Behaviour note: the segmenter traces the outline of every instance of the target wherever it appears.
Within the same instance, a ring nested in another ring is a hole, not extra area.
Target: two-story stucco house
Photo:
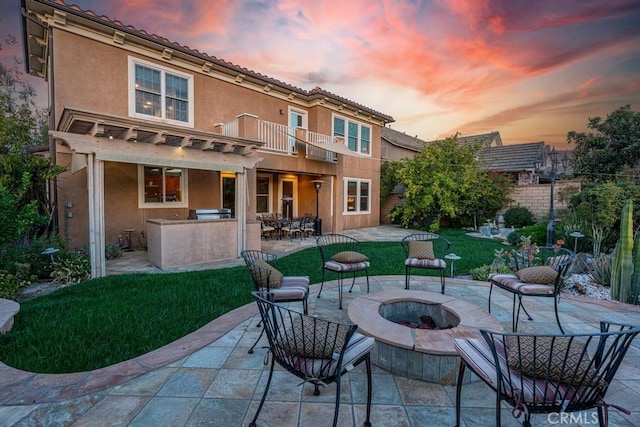
[[[325,232],[379,225],[379,181],[382,128],[394,118],[319,88],[304,90],[103,16],[56,0],[22,0],[22,19],[27,71],[48,81],[50,108],[50,153],[58,164],[68,168],[51,186],[60,234],[68,239],[72,247],[89,244],[94,278],[105,274],[104,246],[130,234],[146,245],[150,261],[162,268],[237,257],[242,249],[260,249],[260,223],[255,219],[258,213],[283,213],[293,216],[317,212]],[[212,220],[188,219],[195,209],[230,209],[231,218]],[[313,181],[323,180],[317,193]]]

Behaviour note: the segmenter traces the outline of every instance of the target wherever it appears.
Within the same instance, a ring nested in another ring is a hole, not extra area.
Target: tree
[[[381,167],[380,190],[380,203],[382,204],[391,194],[396,185],[400,182],[397,175],[397,171],[402,163],[395,161],[387,161],[382,163]]]
[[[493,215],[508,199],[508,191],[501,187],[505,182],[490,175],[478,167],[476,155],[480,148],[479,144],[458,145],[457,135],[445,140],[428,144],[415,158],[402,160],[397,170],[397,177],[406,188],[403,197],[404,203],[392,213],[392,219],[398,220],[405,226],[414,226],[428,227],[433,231],[437,231],[441,218],[458,219],[464,216],[485,215]]]
[[[9,69],[0,63],[0,184],[4,207],[13,205],[14,223],[19,225],[20,238],[28,238],[31,234],[43,231],[42,227],[52,215],[49,206],[46,189],[47,181],[60,173],[63,169],[54,165],[50,158],[32,153],[33,148],[48,144],[46,120],[46,109],[40,108],[34,102],[35,93],[32,87],[21,80],[21,73],[16,69]],[[1,227],[9,227],[7,219],[3,217]]]
[[[474,229],[478,230],[478,222],[487,219],[493,218],[498,210],[512,201],[509,195],[515,186],[515,183],[508,177],[495,171],[484,171],[480,169],[476,169],[477,173],[477,182],[472,191],[465,195],[463,202],[462,213],[472,219]]]
[[[589,118],[587,127],[596,132],[580,133],[571,130],[567,135],[567,142],[576,145],[571,162],[575,175],[593,182],[603,182],[615,180],[617,175],[637,175],[637,170],[640,159],[640,112],[633,112],[630,105],[626,105],[610,113],[605,120],[599,117]]]
[[[622,206],[623,201],[622,190],[613,183],[607,183],[603,184],[593,184],[586,187],[577,195],[572,198],[570,208],[576,215],[579,220],[586,228],[586,233],[593,243],[593,253],[595,257],[600,253],[602,243],[605,238],[614,228],[619,216]]]

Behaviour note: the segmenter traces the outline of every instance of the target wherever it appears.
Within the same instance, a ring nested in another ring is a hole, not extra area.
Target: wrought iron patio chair
[[[509,253],[509,264],[514,273],[508,274],[495,274],[491,276],[488,303],[488,311],[491,312],[491,298],[493,287],[496,286],[513,294],[512,321],[512,331],[517,332],[520,311],[522,309],[530,321],[533,319],[522,303],[522,297],[546,297],[554,299],[554,308],[556,320],[561,332],[564,333],[559,317],[558,308],[561,288],[567,271],[575,259],[575,254],[567,249],[555,247],[539,247],[533,246],[516,250]]]
[[[273,236],[276,231],[276,227],[272,225],[270,221],[263,219],[261,221],[261,237],[262,237],[266,240]]]
[[[303,217],[302,225],[301,226],[302,232],[305,237],[309,237],[315,235],[316,233],[316,219],[313,215],[309,214],[305,214]]]
[[[303,237],[303,233],[302,224],[303,222],[301,218],[295,218],[285,222],[282,226],[281,230],[282,234],[288,236],[291,241],[295,236]]]
[[[271,359],[268,379],[259,406],[249,426],[254,426],[264,404],[271,383],[275,362],[292,374],[314,386],[314,395],[320,395],[320,387],[336,382],[336,391],[333,427],[338,423],[342,376],[361,363],[365,362],[367,381],[367,401],[365,426],[370,426],[370,415],[372,395],[372,383],[370,353],[375,343],[375,339],[356,333],[357,325],[350,323],[338,323],[299,313],[274,302],[273,293],[253,292],[268,339]]]
[[[343,283],[344,274],[353,273],[353,280],[349,292],[351,292],[355,283],[357,273],[362,271],[366,274],[367,290],[369,294],[369,280],[368,271],[370,264],[368,257],[358,251],[359,241],[349,236],[333,233],[327,233],[317,238],[316,241],[319,248],[322,261],[322,281],[320,290],[317,297],[320,298],[325,279],[325,272],[330,271],[336,273],[338,277],[339,308],[342,309]]]
[[[481,329],[482,338],[455,339],[455,347],[461,358],[456,391],[456,426],[460,426],[463,377],[467,367],[495,392],[496,426],[501,426],[500,408],[502,400],[513,407],[512,413],[517,418],[524,414],[523,426],[531,426],[531,414],[567,413],[596,408],[600,427],[608,424],[608,408],[613,407],[628,413],[626,410],[605,401],[605,396],[623,359],[633,340],[640,332],[639,326],[600,322],[600,332],[594,333],[542,335],[495,332]]]
[[[277,256],[269,252],[254,250],[243,250],[241,254],[250,273],[255,287],[255,291],[261,291],[272,292],[275,302],[292,302],[301,301],[303,306],[303,313],[308,314],[309,277],[305,276],[285,276],[276,269]],[[247,352],[251,354],[264,333],[264,328],[256,341]]]
[[[406,256],[405,263],[405,289],[410,289],[411,269],[418,269],[435,270],[440,273],[441,289],[443,295],[445,291],[445,278],[446,262],[443,257],[447,252],[450,246],[449,240],[435,233],[416,233],[405,237],[401,241]]]

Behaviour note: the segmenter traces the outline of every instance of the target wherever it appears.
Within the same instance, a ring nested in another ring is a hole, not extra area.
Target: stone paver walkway
[[[246,352],[260,333],[255,305],[251,303],[217,319],[195,332],[174,343],[130,361],[92,372],[60,375],[39,375],[18,371],[0,364],[0,426],[193,426],[197,425],[228,426],[247,425],[254,413],[265,385],[268,369],[264,364],[266,349],[258,347],[252,356]],[[454,424],[455,386],[445,386],[399,377],[374,366],[372,424],[382,426],[449,426]],[[330,386],[314,397],[312,385],[299,385],[300,381],[287,372],[280,369],[275,373],[268,400],[257,422],[263,426],[328,426],[332,421],[334,388]],[[585,298],[564,296],[560,303],[561,320],[567,332],[596,331],[599,320],[640,323],[640,312],[637,307]],[[607,401],[631,410],[631,416],[610,410],[610,426],[640,426],[640,341],[632,347],[609,390]],[[463,420],[465,426],[494,426],[494,396],[482,382],[476,381],[463,388]],[[365,377],[363,367],[358,367],[347,375],[343,383],[340,417],[340,426],[362,425],[365,406]],[[489,287],[486,283],[447,278],[446,293],[486,310]],[[331,282],[323,291],[321,299],[316,298],[320,285],[313,285],[309,303],[311,313],[323,317],[346,320],[347,309],[337,310],[337,283]],[[552,303],[543,298],[525,302],[536,319],[532,322],[521,320],[521,332],[557,332]],[[506,328],[510,328],[511,296],[497,291],[492,298],[492,313]],[[371,278],[371,292],[404,288],[404,276],[378,276]],[[415,277],[411,289],[435,292],[439,291],[439,280],[427,277]],[[344,293],[346,305],[367,289],[363,279],[358,279],[353,293]],[[543,415],[533,416],[534,426],[559,425]],[[505,405],[502,416],[504,426],[519,425]],[[394,237],[379,240],[397,240],[402,229],[381,227],[374,230],[382,235],[387,231],[395,232]],[[278,241],[271,243],[273,251],[286,253],[291,245]],[[590,410],[581,421],[562,425],[593,425]]]

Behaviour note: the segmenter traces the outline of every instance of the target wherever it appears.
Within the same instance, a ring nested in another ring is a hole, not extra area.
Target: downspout
[[[53,36],[51,31],[47,28],[48,34],[47,38],[49,48],[47,54],[47,63],[48,69],[47,74],[48,88],[49,130],[56,130],[55,113],[55,86],[54,82],[55,78],[54,70],[54,60],[52,54]],[[53,176],[50,184],[52,200],[50,200],[52,211],[52,230],[54,234],[59,234],[59,218],[58,189],[57,176]],[[49,147],[50,155],[54,164],[57,164],[57,153],[54,139],[50,136],[49,139]]]

